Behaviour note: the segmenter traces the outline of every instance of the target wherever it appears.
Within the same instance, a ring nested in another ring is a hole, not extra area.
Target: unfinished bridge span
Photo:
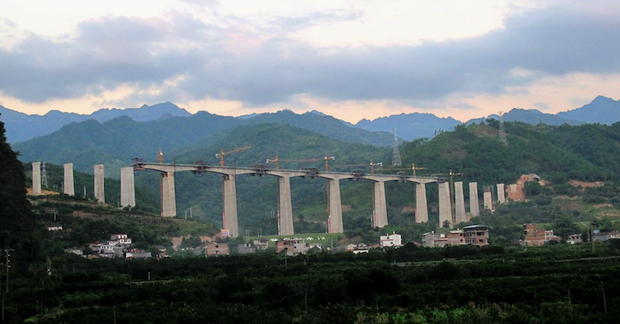
[[[382,228],[388,224],[387,206],[385,192],[385,181],[414,182],[416,185],[416,222],[428,222],[428,215],[425,184],[430,183],[436,183],[443,184],[445,180],[433,177],[418,177],[401,174],[396,175],[366,174],[362,171],[342,172],[325,172],[312,168],[297,170],[270,170],[266,165],[256,165],[248,168],[243,167],[210,166],[203,164],[186,164],[152,163],[141,161],[133,161],[134,170],[153,170],[161,173],[161,215],[165,217],[177,217],[174,177],[176,172],[214,173],[221,174],[223,179],[223,201],[222,222],[223,228],[230,230],[230,236],[239,236],[237,209],[236,184],[236,176],[246,174],[261,176],[274,176],[278,178],[278,235],[294,235],[290,177],[325,178],[328,184],[328,232],[333,233],[343,233],[342,206],[340,192],[340,180],[344,179],[363,180],[369,180],[373,182],[373,226]],[[443,203],[450,204],[450,196],[440,189],[439,194],[440,207]],[[440,215],[440,219],[450,218],[450,211],[442,208],[439,212],[447,215]]]

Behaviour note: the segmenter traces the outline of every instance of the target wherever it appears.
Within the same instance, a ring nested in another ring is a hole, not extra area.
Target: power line
[[[499,131],[498,135],[500,143],[501,141],[504,145],[508,146],[508,141],[507,143],[505,128],[503,116],[503,112],[500,112],[499,118],[500,120]]]

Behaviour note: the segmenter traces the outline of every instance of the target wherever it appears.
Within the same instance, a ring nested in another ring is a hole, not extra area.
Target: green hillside
[[[34,161],[43,161],[61,165],[65,163],[73,163],[75,170],[92,173],[94,164],[106,164],[106,174],[118,178],[121,167],[129,166],[131,159],[136,156],[155,156],[160,148],[166,151],[192,143],[202,138],[208,137],[216,131],[230,127],[238,123],[234,118],[213,115],[204,112],[186,118],[176,117],[158,121],[137,123],[125,115],[101,124],[93,119],[78,123],[73,123],[62,127],[59,131],[24,142],[15,144],[15,149],[21,152],[21,160],[25,162]]]
[[[466,182],[474,181],[480,184],[515,183],[519,176],[523,174],[535,173],[553,182],[564,182],[569,179],[588,181],[616,179],[615,171],[608,164],[590,154],[591,150],[607,150],[607,147],[618,147],[613,136],[613,126],[596,126],[608,129],[607,132],[591,133],[588,129],[592,125],[578,126],[562,126],[558,127],[543,125],[534,126],[522,123],[506,123],[507,146],[498,140],[498,124],[491,121],[490,124],[474,124],[467,126],[463,125],[456,127],[455,131],[441,133],[431,141],[419,140],[406,143],[401,150],[402,160],[405,165],[415,164],[426,167],[425,173],[447,173],[450,169],[454,172],[463,173],[462,179]],[[587,136],[573,135],[579,132],[591,134]],[[577,142],[581,141],[581,148]]]
[[[74,181],[75,199],[86,201],[94,201],[94,175],[73,170]],[[144,187],[136,184],[135,189],[136,206],[137,211],[155,215],[159,215],[159,203],[152,195],[148,194]],[[42,189],[63,193],[64,167],[46,162],[47,186],[42,185]],[[112,207],[117,207],[120,203],[120,180],[106,177],[104,181],[105,202]],[[26,176],[25,181],[27,187],[32,187],[32,169],[30,164],[23,164],[23,170]]]
[[[215,140],[207,147],[188,146],[182,150],[176,149],[172,157],[164,152],[165,162],[190,163],[200,160],[212,165],[218,165],[219,161],[215,156],[222,148],[227,149],[250,145],[251,149],[226,156],[226,165],[248,167],[255,164],[265,164],[266,160],[277,156],[281,159],[320,159],[320,162],[306,163],[280,162],[281,169],[298,169],[302,167],[313,167],[324,170],[323,158],[326,153],[336,158],[329,163],[333,170],[342,165],[370,164],[370,160],[381,161],[391,150],[368,145],[343,142],[293,126],[277,124],[259,124],[252,126],[235,127],[232,131],[217,135]],[[240,230],[243,234],[246,229],[256,234],[259,228],[265,234],[277,234],[277,179],[273,177],[257,177],[250,175],[237,176],[237,193]],[[178,214],[184,216],[185,211],[191,207],[193,216],[216,224],[221,224],[222,215],[221,196],[221,176],[210,173],[200,175],[184,172],[175,175]],[[326,218],[325,181],[320,179],[291,178],[293,211],[296,218],[303,218],[306,222],[296,223],[296,232],[324,232],[326,228]],[[159,184],[156,172],[136,172],[136,183],[144,186],[154,198],[159,196]],[[347,181],[342,181],[343,191],[350,186],[360,185]],[[365,213],[371,213],[369,205]]]
[[[485,124],[460,125],[452,132],[442,132],[432,140],[421,139],[401,144],[402,168],[390,169],[392,149],[340,141],[297,127],[280,124],[255,124],[208,130],[210,136],[164,151],[165,163],[191,163],[201,160],[210,165],[218,165],[219,161],[215,156],[221,149],[228,150],[248,145],[251,149],[226,156],[226,165],[248,167],[255,164],[265,164],[266,159],[304,159],[317,158],[319,162],[305,163],[280,162],[283,169],[297,169],[304,167],[324,168],[323,156],[327,154],[336,158],[330,164],[332,170],[347,171],[364,168],[369,173],[369,161],[382,162],[386,165],[377,172],[390,173],[410,169],[411,163],[427,168],[417,174],[445,176],[451,170],[462,175],[455,177],[455,181],[474,182],[481,186],[515,183],[521,174],[535,173],[554,185],[546,190],[545,195],[575,193],[577,189],[568,185],[567,180],[596,181],[616,181],[620,166],[614,157],[620,156],[620,125],[547,126],[510,122],[505,123],[508,146],[498,141],[499,121],[490,120]],[[238,210],[241,233],[270,235],[277,233],[277,179],[273,177],[260,177],[241,175],[237,179]],[[198,175],[188,172],[176,173],[177,214],[182,217],[187,213],[197,219],[220,226],[222,217],[221,176],[210,173]],[[296,232],[305,233],[325,232],[327,219],[325,181],[321,179],[292,178],[291,183]],[[341,181],[344,224],[345,230],[370,229],[372,210],[371,181]],[[414,222],[414,187],[412,183],[387,182],[386,186],[389,221],[391,225],[402,226]],[[142,171],[136,173],[138,202],[150,211],[156,213],[159,205],[159,175],[155,172]],[[145,146],[134,150],[145,155],[130,154],[117,148],[116,154],[126,155],[118,164],[129,165],[131,157],[137,156],[153,162],[159,147],[151,143],[147,150]],[[427,188],[430,222],[437,223],[437,186],[430,184]],[[130,126],[137,123],[121,118],[100,126],[106,129],[126,122],[128,127],[117,127],[113,134],[119,140],[133,135],[125,135],[124,130],[135,131]],[[118,200],[117,182],[106,181],[106,200],[113,204]],[[82,181],[76,175],[76,193],[86,185],[87,193],[92,186],[92,176],[86,175]],[[75,135],[86,145],[92,141],[101,141],[94,135],[97,128],[93,125],[92,134],[83,136]],[[60,151],[72,151],[60,140],[48,144]],[[96,153],[80,153],[92,160],[100,158]],[[91,170],[93,161],[83,162]],[[106,163],[106,174],[110,175],[110,168]]]
[[[16,144],[15,149],[21,152],[20,160],[24,162],[43,161],[60,165],[71,162],[76,170],[90,173],[94,164],[106,164],[107,173],[113,177],[118,179],[120,167],[128,166],[132,157],[155,157],[160,147],[165,152],[177,152],[179,148],[200,144],[205,148],[207,143],[212,143],[211,137],[223,136],[232,131],[233,127],[272,123],[291,125],[331,137],[345,142],[370,144],[380,146],[389,146],[392,142],[392,136],[385,132],[370,132],[346,125],[333,117],[310,114],[298,115],[290,111],[282,111],[272,114],[266,114],[245,120],[237,118],[214,115],[206,112],[200,112],[189,117],[174,117],[161,120],[145,122],[137,122],[126,116],[122,116],[102,123],[92,120],[66,125],[54,133]]]

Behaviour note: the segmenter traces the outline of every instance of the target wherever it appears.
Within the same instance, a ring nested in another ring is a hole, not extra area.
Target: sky
[[[463,121],[520,108],[552,113],[574,109],[590,102],[598,95],[620,99],[620,0],[526,0],[518,1],[496,0],[382,0],[323,1],[285,0],[122,0],[93,1],[73,0],[8,0],[0,2],[0,106],[30,114],[44,114],[51,110],[89,114],[101,108],[130,108],[170,101],[193,113],[204,110],[221,115],[235,116],[288,109],[299,113],[316,110],[350,122],[404,113],[430,113]]]

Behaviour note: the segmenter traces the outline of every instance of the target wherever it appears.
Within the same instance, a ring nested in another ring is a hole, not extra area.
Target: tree
[[[40,232],[26,195],[26,179],[22,164],[17,158],[17,154],[6,141],[4,123],[0,120],[0,222],[3,232],[0,248],[13,248],[15,257],[31,261],[37,257],[40,250]]]

